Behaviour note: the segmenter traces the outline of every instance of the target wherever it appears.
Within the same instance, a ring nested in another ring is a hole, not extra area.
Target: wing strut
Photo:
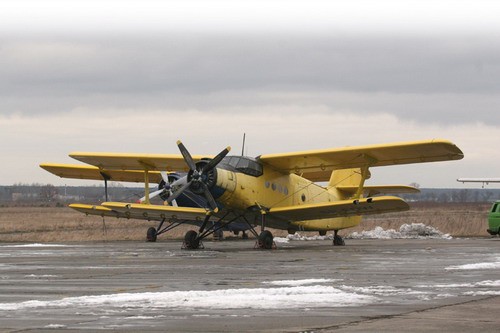
[[[104,180],[105,188],[105,201],[108,202],[108,180],[112,179],[111,178],[110,176],[105,173],[101,171],[98,173],[100,173]]]
[[[149,180],[149,171],[147,167],[146,167],[144,171],[145,185],[145,204],[149,205],[150,203],[150,197]]]

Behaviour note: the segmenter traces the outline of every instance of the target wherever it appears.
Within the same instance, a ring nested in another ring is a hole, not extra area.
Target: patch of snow
[[[407,295],[427,295],[429,292],[417,291],[406,288],[398,288],[390,286],[376,286],[360,287],[356,287],[343,285],[338,287],[345,291],[371,295],[384,296]]]
[[[448,234],[444,234],[434,227],[428,226],[422,223],[414,223],[410,224],[403,224],[399,229],[399,231],[392,229],[385,230],[381,227],[378,226],[374,229],[370,231],[354,232],[348,235],[346,238],[357,239],[430,239],[451,239],[452,237]]]
[[[318,235],[312,236],[303,236],[299,233],[294,233],[296,234],[291,234],[287,235],[287,237],[289,240],[298,241],[307,241],[326,240],[333,239],[333,235],[328,235],[322,236]]]
[[[500,280],[484,280],[486,281],[481,281],[473,283],[465,283],[447,284],[425,285],[419,285],[416,287],[429,288],[464,288],[485,287],[500,287]]]
[[[274,237],[273,239],[275,243],[288,243],[289,241],[289,239],[288,238],[278,237]]]
[[[305,279],[301,280],[289,280],[267,281],[262,283],[265,284],[277,286],[300,286],[318,284],[323,284],[332,282],[341,281],[342,280],[336,279]]]
[[[289,243],[289,241],[312,241],[333,240],[333,234],[331,234],[323,236],[318,235],[312,236],[306,236],[300,234],[300,233],[297,233],[293,234],[289,234],[285,237],[274,237],[274,241],[277,243]]]
[[[66,326],[61,324],[51,324],[47,325],[43,328],[52,329],[61,329],[66,328]]]
[[[59,277],[56,275],[41,275],[29,274],[31,275],[26,275],[23,277],[28,278],[32,278],[39,279],[48,278]]]
[[[496,262],[490,262],[480,263],[468,264],[453,266],[449,266],[444,269],[447,270],[475,270],[496,269],[500,269],[500,261]]]
[[[473,291],[464,293],[464,295],[471,296],[496,296],[500,295],[500,290],[498,291]]]
[[[69,245],[55,244],[48,244],[35,243],[31,244],[27,244],[9,245],[4,245],[0,246],[0,247],[21,248],[41,247],[70,247]]]
[[[250,288],[202,291],[184,291],[148,293],[124,293],[95,296],[68,297],[58,300],[46,301],[34,300],[17,303],[0,303],[0,310],[19,310],[43,308],[94,307],[137,308],[188,309],[278,309],[286,308],[293,309],[328,307],[347,307],[373,303],[378,301],[377,297],[348,292],[329,286],[316,285],[312,286],[285,287],[281,288]]]
[[[152,319],[165,318],[165,316],[163,315],[155,316],[151,316],[137,315],[139,316],[135,316],[125,317],[125,319],[134,320],[148,320]]]

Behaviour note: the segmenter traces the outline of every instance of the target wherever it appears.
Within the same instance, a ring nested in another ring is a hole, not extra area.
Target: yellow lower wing
[[[169,221],[187,220],[192,221],[202,221],[207,214],[207,210],[202,208],[184,207],[179,207],[160,205],[137,204],[117,202],[106,202],[101,205],[116,212],[134,218],[152,220],[161,220],[165,219]]]
[[[106,217],[126,218],[128,217],[123,214],[121,214],[118,212],[102,206],[97,205],[79,204],[70,204],[69,207],[87,215],[95,215],[103,217]]]
[[[182,221],[186,220],[191,221],[203,221],[203,219],[206,215],[207,211],[201,208],[177,207],[158,205],[137,204],[116,202],[105,202],[100,206],[81,204],[71,204],[69,207],[88,215],[93,215],[123,218],[128,218],[147,220],[155,220],[160,221],[164,219],[168,221]]]
[[[381,197],[358,199],[360,200],[346,200],[316,204],[312,204],[274,208],[270,209],[269,214],[276,217],[292,222],[297,221],[313,220],[322,219],[364,215],[385,213],[390,212],[409,210],[409,205],[401,198],[389,196],[381,196]]]

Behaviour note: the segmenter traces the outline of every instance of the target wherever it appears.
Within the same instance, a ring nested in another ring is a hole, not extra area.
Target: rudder
[[[336,187],[358,187],[362,181],[362,172],[360,168],[354,168],[350,169],[342,169],[333,171],[328,186],[329,190],[337,195],[338,199],[347,199],[353,194],[343,191],[339,191]]]

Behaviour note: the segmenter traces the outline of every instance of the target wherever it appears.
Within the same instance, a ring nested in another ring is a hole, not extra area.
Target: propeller
[[[217,204],[210,191],[210,188],[215,185],[216,177],[216,171],[214,172],[215,168],[229,152],[231,150],[230,146],[224,149],[212,159],[208,160],[202,160],[196,163],[193,160],[192,156],[182,142],[179,140],[177,143],[179,149],[186,163],[190,169],[187,176],[187,182],[179,189],[174,192],[167,200],[168,205],[172,202],[187,189],[189,188],[193,193],[204,196],[211,210],[214,211],[218,210]]]
[[[149,200],[161,195],[162,199],[164,194],[167,194],[168,197],[172,196],[173,192],[173,188],[174,188],[181,185],[182,183],[186,182],[186,177],[182,177],[178,179],[171,183],[168,177],[168,173],[164,172],[160,172],[163,181],[158,185],[158,190],[150,193],[149,196]],[[143,203],[146,199],[146,196],[145,196],[140,199],[139,198],[139,203]],[[177,206],[176,200],[172,200],[171,203],[173,206]]]

